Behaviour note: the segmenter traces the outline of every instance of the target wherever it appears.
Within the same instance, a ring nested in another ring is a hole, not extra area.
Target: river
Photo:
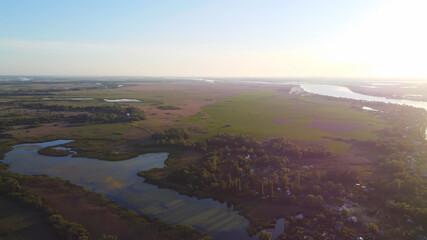
[[[301,84],[300,87],[306,92],[320,95],[333,97],[367,101],[376,102],[393,103],[391,104],[405,105],[412,106],[417,108],[421,108],[427,111],[427,102],[406,100],[391,99],[383,97],[372,96],[356,93],[352,91],[347,87],[331,85],[311,84]],[[427,127],[425,130],[425,137],[427,141]]]
[[[37,151],[43,147],[54,146],[67,143],[72,140],[59,140],[50,142],[14,145],[13,150],[7,153],[3,162],[11,164],[10,171],[23,174],[41,174],[63,178],[90,190],[104,194],[106,198],[110,199],[139,213],[146,214],[172,224],[188,224],[200,231],[208,233],[216,239],[253,239],[246,233],[246,228],[249,224],[248,220],[223,204],[211,199],[199,199],[180,194],[175,191],[167,189],[161,189],[154,185],[144,183],[144,179],[135,175],[141,170],[148,170],[152,168],[164,168],[164,161],[168,158],[168,153],[156,153],[144,154],[125,161],[103,161],[95,159],[68,156],[62,157],[55,157],[39,155]]]

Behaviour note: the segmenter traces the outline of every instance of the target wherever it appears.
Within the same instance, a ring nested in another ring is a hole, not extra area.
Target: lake
[[[200,231],[206,232],[216,239],[253,239],[246,233],[246,228],[249,224],[248,220],[223,204],[211,199],[199,199],[180,194],[175,191],[167,189],[161,189],[156,186],[144,182],[144,178],[137,176],[138,171],[164,167],[164,161],[168,158],[168,153],[156,153],[144,154],[128,160],[120,161],[104,161],[96,159],[69,156],[61,157],[55,157],[39,155],[37,151],[44,147],[62,145],[73,140],[57,140],[57,141],[16,145],[13,150],[7,153],[3,162],[11,164],[10,171],[23,174],[41,174],[63,178],[90,190],[104,194],[106,198],[113,200],[119,205],[125,206],[139,213],[146,214],[172,224],[188,224]]]

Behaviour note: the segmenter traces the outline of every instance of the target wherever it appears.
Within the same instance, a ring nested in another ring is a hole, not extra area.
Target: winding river
[[[16,145],[13,150],[7,153],[3,162],[11,164],[10,170],[15,173],[28,174],[43,174],[63,178],[93,191],[102,193],[108,198],[139,213],[147,214],[173,224],[188,224],[200,231],[206,232],[216,239],[251,239],[245,229],[249,225],[249,221],[225,205],[210,199],[199,199],[180,194],[175,191],[167,189],[161,189],[154,185],[144,183],[144,179],[136,175],[138,171],[164,167],[164,161],[168,158],[168,153],[156,153],[144,154],[125,161],[103,161],[95,159],[68,156],[62,157],[53,157],[40,155],[36,152],[43,147],[62,145],[73,140],[57,140],[57,141]]]
[[[344,98],[348,99],[368,101],[375,102],[380,102],[412,106],[417,108],[421,108],[427,111],[427,102],[406,100],[391,99],[383,97],[372,96],[356,93],[352,91],[347,87],[331,85],[311,84],[301,84],[300,87],[306,92],[314,94],[339,98]],[[427,127],[426,129],[425,136],[427,141]]]
[[[139,213],[147,214],[173,224],[188,224],[200,231],[206,232],[216,239],[254,239],[249,237],[245,229],[249,225],[249,221],[225,205],[210,199],[199,199],[180,194],[175,191],[167,189],[161,189],[154,185],[144,183],[144,179],[135,175],[141,170],[164,167],[164,161],[168,158],[168,153],[158,153],[144,154],[125,161],[102,161],[95,159],[68,156],[62,157],[53,157],[40,155],[36,152],[43,147],[62,145],[73,140],[57,140],[57,141],[16,145],[13,150],[7,153],[3,162],[11,164],[10,170],[15,173],[28,174],[42,174],[64,178],[95,192],[103,193],[107,198],[115,201],[120,205],[125,206]],[[407,105],[427,110],[427,102],[391,99],[360,94],[353,92],[346,87],[329,85],[311,84],[301,84],[300,86],[305,92],[332,97]],[[284,220],[278,220],[277,233],[273,229],[269,229],[276,236],[283,231]]]

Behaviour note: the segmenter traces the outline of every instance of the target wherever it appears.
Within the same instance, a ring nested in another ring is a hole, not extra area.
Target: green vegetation
[[[252,235],[259,233],[260,239],[271,239],[270,234],[262,230],[271,226],[278,217],[286,217],[286,228],[280,239],[326,238],[349,239],[360,237],[367,239],[416,239],[427,227],[425,177],[427,158],[423,133],[426,125],[427,113],[420,109],[381,103],[359,103],[354,101],[312,96],[292,96],[278,90],[237,91],[229,95],[220,95],[218,90],[195,90],[187,87],[171,91],[169,84],[145,83],[143,88],[103,88],[92,86],[72,87],[72,91],[62,91],[52,85],[52,91],[43,91],[44,85],[33,85],[15,94],[2,92],[5,99],[0,102],[0,153],[6,153],[13,145],[24,142],[37,142],[60,139],[75,139],[65,146],[78,152],[77,156],[111,160],[123,160],[148,152],[170,152],[166,167],[138,173],[148,182],[201,198],[211,198],[226,202],[252,222],[247,231]],[[119,208],[103,197],[59,180],[51,181],[44,177],[12,175],[8,173],[1,178],[1,191],[8,192],[1,198],[16,199],[32,208],[45,203],[25,188],[44,184],[57,191],[69,191],[76,196],[81,195],[119,215],[156,230],[147,232],[168,239],[198,236],[191,228],[169,225]],[[58,234],[85,234],[84,229],[56,216],[51,219]],[[101,100],[106,98],[141,98],[141,103],[106,103]],[[82,224],[93,238],[115,239],[115,234],[94,231]],[[40,149],[41,154],[60,156],[69,152],[50,148]],[[66,101],[63,97],[91,97],[93,101]],[[205,101],[202,105],[199,113],[194,114],[197,108],[187,107],[188,103]],[[362,106],[369,106],[380,111],[374,112],[360,110]],[[54,208],[43,221],[57,212]],[[41,101],[40,97],[50,97],[50,101]],[[149,119],[142,122],[146,112]]]
[[[145,119],[145,113],[137,108],[133,107],[102,106],[73,107],[60,105],[47,105],[40,103],[32,103],[30,104],[21,104],[21,107],[25,109],[47,109],[53,112],[61,112],[57,114],[48,114],[41,116],[30,117],[23,115],[7,116],[7,118],[1,119],[0,117],[0,130],[6,130],[13,126],[20,125],[29,125],[32,127],[38,127],[43,123],[49,123],[63,121],[69,121],[75,124],[99,124],[108,123],[129,122],[143,120]],[[63,112],[78,112],[78,114],[66,115]],[[82,112],[89,112],[87,113],[80,113]]]
[[[55,149],[55,147],[46,147],[37,151],[38,153],[39,154],[48,156],[52,156],[59,157],[66,156],[70,155],[70,152],[66,150],[59,149]]]
[[[199,142],[191,146],[183,145],[177,140],[187,136],[184,130],[173,129],[169,128],[162,134],[153,135],[159,143],[165,143],[162,139],[167,139],[166,144],[170,145],[171,140],[177,146],[185,146],[193,148],[204,153],[204,157],[180,167],[172,163],[167,163],[167,168],[151,170],[139,173],[150,182],[173,188],[181,192],[202,197],[210,197],[234,204],[237,209],[251,221],[250,233],[253,234],[262,227],[268,226],[268,222],[273,218],[279,217],[277,211],[264,218],[248,213],[247,209],[254,204],[259,206],[263,203],[279,204],[297,209],[297,205],[316,211],[324,205],[324,200],[331,196],[341,197],[341,190],[357,182],[359,175],[353,170],[331,170],[326,173],[313,167],[303,166],[300,162],[306,159],[318,159],[323,162],[333,162],[333,154],[325,149],[317,148],[302,148],[288,141],[282,137],[274,138],[262,142],[250,137],[227,135],[228,134],[218,135],[203,142]],[[338,179],[340,183],[331,182]],[[334,203],[342,201],[335,199]]]
[[[173,145],[182,146],[191,146],[192,143],[189,140],[190,136],[189,132],[185,129],[181,128],[176,128],[173,127],[165,129],[163,133],[156,133],[152,135],[152,138],[160,145],[170,145],[175,146]]]
[[[57,214],[54,214],[49,217],[49,220],[56,232],[57,232],[59,239],[69,240],[78,239],[88,239],[89,237],[89,233],[82,225],[72,222],[65,220],[62,216]]]
[[[67,220],[61,215],[61,212],[54,208],[39,196],[27,189],[39,188],[48,189],[48,191],[54,193],[54,195],[64,193],[70,194],[76,198],[80,198],[81,205],[84,201],[88,201],[99,208],[105,208],[108,213],[119,216],[129,225],[129,229],[140,230],[143,235],[149,238],[156,239],[210,239],[205,235],[197,232],[191,227],[183,225],[170,225],[165,223],[158,219],[152,219],[148,216],[140,215],[123,207],[116,206],[114,202],[105,199],[103,195],[86,190],[60,178],[52,178],[45,176],[32,176],[12,174],[7,170],[7,166],[0,163],[0,197],[5,197],[26,206],[42,212],[51,224],[59,239],[69,240],[80,239],[114,239],[114,235],[104,233],[100,234],[98,229],[87,229],[81,224]],[[95,220],[97,216],[87,215],[89,216],[81,216],[87,218],[93,217]]]
[[[205,157],[186,165],[168,164],[166,168],[140,173],[147,181],[191,195],[214,198],[231,204],[252,222],[248,233],[254,234],[261,229],[269,226],[269,219],[281,217],[278,213],[271,213],[266,219],[252,214],[250,208],[262,206],[267,202],[271,205],[275,203],[300,206],[307,216],[303,219],[286,216],[288,226],[294,226],[280,237],[284,239],[301,239],[305,236],[320,238],[325,234],[345,239],[362,236],[367,237],[378,236],[379,232],[387,234],[389,239],[413,239],[420,231],[416,231],[413,226],[425,226],[427,218],[422,188],[425,181],[421,181],[423,172],[417,169],[415,164],[425,162],[426,157],[415,159],[417,154],[419,158],[420,149],[412,139],[417,139],[421,133],[410,131],[406,124],[418,123],[423,115],[406,121],[401,113],[414,110],[401,107],[400,114],[391,113],[386,116],[396,119],[394,126],[378,132],[382,139],[362,141],[357,139],[356,143],[377,154],[378,160],[372,167],[377,170],[369,179],[354,168],[330,168],[326,170],[312,165],[302,165],[308,161],[322,165],[336,162],[331,152],[320,148],[301,148],[281,137],[271,138],[262,142],[250,137],[221,134],[193,143],[189,142],[190,136],[185,129],[168,128],[162,133],[153,134],[153,138],[161,145],[191,148],[203,153]],[[401,225],[399,221],[386,220],[397,218],[404,215],[410,224]],[[388,218],[378,220],[372,214],[379,212]],[[376,220],[368,223],[363,212]],[[264,232],[259,237],[268,239],[269,235]],[[392,226],[401,226],[396,231]],[[346,141],[341,138],[336,141]]]
[[[71,239],[80,239],[88,236],[87,230],[80,225],[72,222],[67,221],[60,215],[56,214],[57,210],[48,205],[43,199],[31,192],[22,187],[19,180],[26,177],[24,176],[18,176],[8,173],[6,169],[2,169],[0,172],[0,195],[4,196],[17,202],[19,202],[24,205],[38,210],[42,212],[49,217],[50,214],[49,220],[52,224],[59,238],[64,240]]]
[[[200,143],[195,147],[207,153],[202,166],[194,165],[177,170],[168,175],[168,181],[178,183],[189,187],[194,191],[201,190],[239,196],[238,197],[264,199],[268,198],[277,201],[287,201],[290,196],[286,194],[287,189],[296,190],[294,186],[289,186],[288,167],[290,161],[297,161],[306,158],[320,158],[326,161],[332,157],[331,153],[322,149],[316,148],[301,148],[291,143],[283,138],[273,138],[263,142],[259,142],[252,138],[240,136],[223,135],[219,135],[214,138],[209,139],[204,143]]]
[[[70,117],[71,122],[76,123],[107,123],[128,122],[141,120],[145,119],[145,113],[137,108],[129,106],[124,108],[116,106],[93,106],[75,107],[60,105],[48,105],[40,103],[30,103],[28,104],[22,104],[22,107],[30,109],[48,109],[51,111],[81,112],[88,112],[93,114],[80,114]]]
[[[278,95],[277,91],[252,91],[229,98],[222,102],[206,106],[202,108],[202,112],[195,115],[184,118],[180,121],[192,126],[199,126],[203,133],[198,138],[208,136],[212,136],[219,133],[242,134],[249,135],[260,138],[266,138],[274,136],[286,136],[291,140],[300,140],[310,142],[314,142],[324,141],[329,142],[326,146],[331,150],[338,153],[346,152],[346,149],[342,149],[342,142],[339,146],[332,141],[324,139],[326,137],[367,140],[377,138],[373,131],[383,129],[386,125],[385,121],[365,111],[357,110],[353,108],[351,103],[322,99],[315,97],[291,97]],[[314,123],[331,123],[330,129],[316,127]],[[345,124],[348,130],[342,131],[335,129],[334,125]]]
[[[54,231],[52,227],[43,213],[36,209],[29,208],[6,197],[0,195],[0,239],[35,239],[33,238],[51,240],[57,239]]]
[[[162,106],[158,106],[157,109],[164,110],[180,110],[181,108],[176,106],[166,105],[160,105]]]

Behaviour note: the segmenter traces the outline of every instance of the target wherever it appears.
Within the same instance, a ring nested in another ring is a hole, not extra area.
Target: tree
[[[262,240],[272,240],[272,233],[265,231],[267,230],[262,230],[259,235],[259,239]]]
[[[0,193],[7,193],[19,191],[21,188],[20,184],[19,183],[16,179],[9,177],[0,177]]]
[[[376,224],[371,222],[371,223],[366,224],[366,226],[369,232],[376,234],[380,233],[379,232],[379,228]]]

